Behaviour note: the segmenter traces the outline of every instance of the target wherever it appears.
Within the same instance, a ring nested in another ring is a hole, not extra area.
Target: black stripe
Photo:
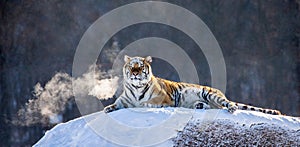
[[[136,89],[141,88],[132,84],[130,85]]]
[[[205,91],[203,87],[202,91],[203,89],[202,94],[202,98],[206,101],[208,102],[207,96],[208,94],[209,93],[205,94]]]
[[[177,89],[175,89],[175,97],[174,95],[175,101],[175,107],[178,107],[180,99],[180,95]]]
[[[166,94],[171,98],[172,98],[172,95],[169,93]]]
[[[173,95],[174,97],[175,92],[174,88],[175,89],[172,85],[170,85],[170,89],[171,89],[170,95]]]
[[[126,85],[127,89],[130,91],[134,98],[136,98],[136,97],[131,89]]]
[[[205,93],[204,88],[202,88],[202,90],[201,95],[204,100],[207,101],[206,97],[205,99],[204,96],[204,91]]]
[[[211,96],[213,95],[208,93],[207,95],[210,100],[211,100]],[[219,100],[218,98],[217,102]]]
[[[128,99],[129,97],[126,91],[125,90],[125,95]]]
[[[127,104],[130,104],[132,105],[130,99],[125,98],[122,100],[126,101]],[[128,106],[129,105],[127,105],[127,106]]]
[[[182,90],[182,87],[179,83],[178,86],[179,90]]]
[[[148,90],[150,87],[148,83],[142,92],[142,95],[140,95],[139,100],[143,99],[145,95],[145,94]]]
[[[131,86],[130,88],[128,84],[125,85],[127,89],[131,89]]]
[[[175,107],[178,107],[179,106],[180,96],[179,95],[175,97]]]
[[[127,102],[126,104],[123,100],[121,102],[124,108],[128,108]],[[124,98],[124,100],[125,100],[125,99]]]
[[[170,87],[171,91],[167,93],[171,99],[174,97],[175,91],[175,87],[173,87],[173,85],[168,86]]]
[[[224,98],[221,98],[217,99],[218,103],[222,103],[226,100]],[[213,99],[216,99],[217,95],[215,95],[214,94]]]
[[[169,91],[166,91],[166,93],[171,99],[172,97],[172,90],[173,90],[172,86],[169,86],[171,90],[171,94]],[[167,85],[166,88],[167,90]]]
[[[151,99],[154,92],[152,91],[149,96],[150,100]]]

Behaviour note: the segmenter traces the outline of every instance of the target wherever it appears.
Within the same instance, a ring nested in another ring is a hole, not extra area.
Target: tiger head
[[[145,85],[151,80],[152,74],[152,70],[150,64],[152,61],[151,55],[144,58],[142,57],[130,57],[126,55],[124,56],[125,66],[124,64],[123,70],[124,80],[132,85],[136,87],[141,87]]]

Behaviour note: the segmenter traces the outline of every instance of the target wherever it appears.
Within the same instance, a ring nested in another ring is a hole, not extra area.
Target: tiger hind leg
[[[223,108],[225,106],[227,108],[228,112],[233,113],[238,109],[238,105],[237,107],[236,103],[229,101],[224,101],[222,104]]]
[[[196,101],[193,106],[194,109],[210,109],[211,107],[207,104],[203,102],[200,101]]]

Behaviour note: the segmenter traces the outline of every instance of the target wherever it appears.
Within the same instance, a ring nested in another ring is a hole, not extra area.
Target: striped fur
[[[124,59],[125,63],[123,68],[124,82],[124,90],[120,97],[116,101],[115,103],[104,108],[104,112],[108,113],[112,111],[124,108],[141,107],[169,107],[167,106],[176,107],[182,107],[196,109],[219,109],[226,108],[231,113],[238,109],[245,110],[257,111],[270,114],[278,115],[282,114],[279,111],[270,109],[265,109],[251,106],[234,102],[228,100],[222,92],[214,88],[194,84],[175,82],[159,78],[153,76],[152,71],[150,64],[152,62],[152,58],[149,56],[144,58],[140,57],[130,57],[125,55]]]

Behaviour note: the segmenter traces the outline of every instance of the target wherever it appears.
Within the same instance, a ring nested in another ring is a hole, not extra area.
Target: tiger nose
[[[137,71],[133,71],[132,73],[135,77],[136,75],[137,77],[138,73]]]

